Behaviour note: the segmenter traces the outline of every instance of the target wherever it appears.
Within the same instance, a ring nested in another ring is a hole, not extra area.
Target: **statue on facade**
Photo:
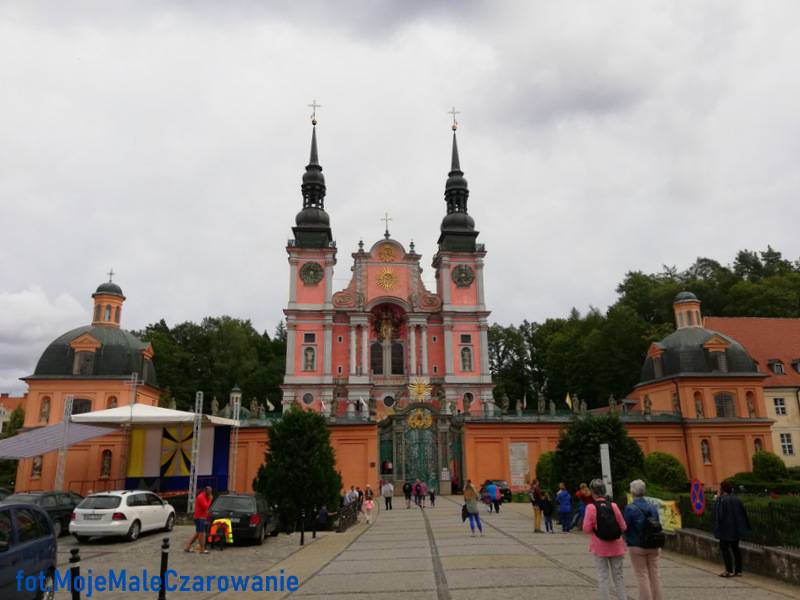
[[[42,401],[40,410],[39,419],[40,423],[46,423],[49,421],[50,409],[50,397],[45,397]]]
[[[749,418],[754,418],[756,415],[756,413],[753,399],[751,395],[748,395],[746,399],[748,414]]]
[[[230,404],[231,403],[227,403],[221,412],[221,416],[225,418],[231,418],[232,414],[232,408]]]
[[[580,399],[577,393],[576,393],[572,395],[572,405],[571,407],[573,412],[579,412],[580,410]]]
[[[516,416],[521,417],[523,414],[523,405],[522,400],[518,400],[515,404],[515,408]]]
[[[255,397],[254,396],[251,400],[249,410],[252,416],[253,415],[257,415],[259,412],[259,406],[257,401]]]
[[[612,414],[616,414],[617,412],[617,401],[613,394],[611,394],[608,399],[608,401],[609,409]]]
[[[540,416],[545,413],[546,403],[545,397],[542,391],[539,391],[537,395],[537,412]]]
[[[338,413],[338,398],[335,394],[331,401],[331,415],[332,417],[336,417]]]
[[[266,415],[266,409],[264,405],[260,405],[259,408],[258,418],[261,420],[265,420],[267,418]]]
[[[672,401],[673,413],[676,415],[680,415],[682,414],[679,397],[678,393],[672,393]]]
[[[457,400],[453,398],[450,402],[450,414],[456,414],[457,410]]]
[[[215,395],[212,399],[211,406],[211,415],[214,416],[218,416],[219,412],[219,403]]]
[[[645,395],[643,403],[643,412],[645,417],[650,417],[652,413],[652,401],[648,395]]]
[[[704,418],[704,415],[702,399],[699,396],[695,398],[695,406],[697,418],[701,419]]]
[[[265,401],[267,408],[268,412],[276,412],[276,407],[269,398],[269,396],[265,397]]]
[[[168,408],[172,410],[176,410],[177,409],[175,397],[171,397],[170,399]]]
[[[551,417],[557,416],[556,415],[556,407],[555,402],[551,399],[549,403],[549,412]]]
[[[580,413],[583,414],[587,413],[588,409],[588,405],[586,401],[581,399],[580,404]]]

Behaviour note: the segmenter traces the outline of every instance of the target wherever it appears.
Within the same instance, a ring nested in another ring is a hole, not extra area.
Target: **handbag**
[[[462,522],[466,521],[468,517],[468,512],[466,504],[465,503],[462,507],[461,512]]]

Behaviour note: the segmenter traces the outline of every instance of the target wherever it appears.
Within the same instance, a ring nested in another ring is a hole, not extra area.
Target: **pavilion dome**
[[[151,360],[145,358],[144,352],[150,345],[131,333],[117,327],[87,325],[68,331],[49,344],[41,356],[34,372],[29,379],[61,379],[65,378],[96,379],[128,379],[135,371],[147,384],[157,387],[156,373]],[[101,344],[95,351],[92,375],[74,375],[75,351],[71,345],[73,341],[87,333]]]
[[[109,281],[100,284],[96,290],[94,295],[102,294],[106,294],[120,296],[124,298],[124,295],[120,286],[113,282]]]

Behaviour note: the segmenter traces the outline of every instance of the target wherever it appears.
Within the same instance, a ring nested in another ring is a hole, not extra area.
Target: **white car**
[[[92,494],[84,499],[73,511],[68,530],[81,543],[92,537],[103,536],[123,536],[132,541],[136,540],[142,532],[157,530],[171,531],[175,522],[175,509],[155,494],[147,491],[112,491]]]

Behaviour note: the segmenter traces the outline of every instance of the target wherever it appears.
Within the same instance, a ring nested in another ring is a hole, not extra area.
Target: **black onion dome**
[[[454,212],[444,216],[441,225],[441,229],[451,231],[473,231],[475,226],[474,220],[468,213]]]
[[[122,290],[120,286],[110,281],[100,284],[96,290],[95,295],[102,294],[114,295],[119,296],[124,298]]]
[[[717,376],[726,376],[758,373],[757,365],[743,346],[731,337],[718,332],[700,327],[686,327],[677,330],[657,343],[664,349],[661,358],[663,378],[678,375],[713,374]],[[726,350],[727,373],[718,370],[718,363],[703,346],[709,340],[716,336],[730,342]],[[640,384],[656,379],[652,357],[647,357],[641,371]]]
[[[148,384],[157,387],[156,374],[152,364],[145,366],[145,360],[142,353],[149,345],[129,332],[116,327],[98,326],[84,326],[72,330],[60,336],[49,345],[42,354],[30,379],[91,378],[129,378],[134,371]],[[69,344],[83,334],[89,334],[102,344],[95,352],[93,371],[92,375],[73,375],[75,352]]]
[[[311,227],[315,226],[322,227],[329,227],[330,223],[330,218],[327,212],[323,209],[312,207],[307,207],[298,212],[295,219],[297,226],[301,226]]]

